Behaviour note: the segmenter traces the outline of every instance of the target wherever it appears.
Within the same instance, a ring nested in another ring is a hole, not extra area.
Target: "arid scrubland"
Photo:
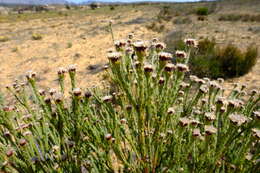
[[[115,39],[120,39],[129,33],[134,33],[138,38],[145,39],[150,39],[156,37],[163,41],[169,37],[174,39],[180,35],[185,38],[190,37],[198,39],[215,37],[217,44],[222,44],[233,43],[244,50],[248,45],[253,44],[259,47],[260,41],[259,22],[227,21],[222,21],[218,19],[225,14],[250,14],[255,15],[259,14],[259,3],[256,1],[251,3],[218,3],[213,12],[207,16],[205,21],[199,21],[197,15],[193,13],[195,9],[204,5],[203,3],[173,4],[129,5],[116,6],[111,10],[110,5],[93,10],[87,9],[75,9],[59,12],[53,12],[32,13],[5,15],[0,15],[0,34],[1,38],[0,49],[1,60],[0,69],[1,88],[17,79],[23,79],[25,71],[34,70],[41,74],[41,78],[38,79],[42,87],[51,87],[50,82],[56,80],[54,73],[58,67],[70,64],[77,64],[80,72],[79,76],[80,86],[90,86],[98,84],[102,79],[102,73],[97,73],[102,70],[102,66],[107,63],[105,57],[106,52],[112,45],[111,37],[108,31],[107,26],[109,19],[114,21],[113,27]],[[259,80],[259,60],[257,64],[250,73],[233,81],[248,83],[250,88],[255,88],[260,85]],[[163,20],[158,22],[158,15],[165,6],[169,6],[173,12],[169,20]],[[158,27],[163,26],[158,32],[148,28],[154,23]],[[176,23],[176,20],[181,20],[184,18],[189,21],[183,24]],[[42,38],[37,40],[37,36]]]

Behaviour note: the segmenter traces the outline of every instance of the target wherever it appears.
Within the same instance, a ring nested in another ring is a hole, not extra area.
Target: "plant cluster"
[[[33,33],[32,35],[32,39],[35,40],[42,40],[43,38],[43,36],[41,34],[37,33]]]
[[[135,39],[130,34],[128,41],[115,41],[115,50],[108,53],[109,65],[105,67],[110,78],[111,86],[101,91],[97,89],[85,90],[76,87],[76,66],[70,66],[67,70],[63,68],[58,70],[58,78],[60,89],[51,89],[47,92],[38,88],[36,82],[36,73],[30,71],[27,75],[27,84],[16,81],[13,85],[6,88],[17,98],[17,104],[0,107],[0,130],[3,135],[0,138],[0,167],[3,172],[112,172],[118,171],[127,172],[254,172],[259,164],[259,158],[260,148],[259,144],[260,134],[259,128],[260,122],[259,92],[255,90],[247,94],[244,86],[235,85],[233,90],[227,94],[221,84],[224,80],[212,81],[206,78],[202,79],[195,76],[189,76],[188,80],[184,78],[189,70],[188,64],[192,47],[197,45],[196,41],[192,39],[184,40],[188,47],[186,51],[177,51],[173,54],[164,52],[165,44],[154,39],[149,43]],[[68,72],[71,83],[71,88],[65,88],[64,83]],[[65,98],[68,89],[70,98]]]
[[[0,36],[0,42],[5,42],[11,40],[6,36]]]
[[[250,22],[260,22],[260,15],[258,14],[253,15],[251,14],[224,14],[219,17],[219,21],[235,21]]]
[[[209,14],[209,10],[208,7],[200,7],[196,9],[196,14],[200,16],[205,16]]]
[[[200,77],[204,77],[206,76],[212,78],[216,78],[220,77],[225,78],[229,78],[241,76],[249,72],[256,63],[258,55],[258,48],[252,45],[248,46],[246,50],[243,51],[234,45],[230,44],[222,47],[216,45],[215,39],[210,39],[206,38],[199,41],[197,48],[191,50],[189,65],[191,70],[191,73],[196,75]],[[187,49],[187,47],[182,40],[177,40],[174,49]]]

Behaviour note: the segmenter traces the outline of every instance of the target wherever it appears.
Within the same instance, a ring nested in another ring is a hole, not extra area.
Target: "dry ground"
[[[215,37],[218,43],[223,44],[230,42],[234,43],[240,47],[244,48],[252,43],[259,47],[260,45],[260,31],[254,31],[260,26],[260,22],[219,22],[218,18],[220,14],[235,12],[233,13],[260,14],[260,4],[244,6],[242,5],[222,6],[214,13],[208,16],[206,21],[198,21],[196,15],[192,14],[186,14],[193,22],[186,24],[173,24],[173,20],[181,16],[175,17],[168,22],[164,21],[165,29],[161,32],[154,32],[145,27],[152,23],[161,9],[162,5],[147,5],[131,6],[133,5],[118,7],[112,11],[107,7],[103,7],[94,11],[67,12],[66,16],[58,16],[47,17],[42,14],[32,19],[27,18],[14,21],[14,19],[4,20],[0,23],[0,36],[6,36],[11,40],[4,42],[0,42],[0,86],[2,92],[5,85],[9,84],[16,79],[23,80],[26,71],[31,70],[36,71],[39,76],[39,83],[42,88],[48,88],[57,87],[57,81],[56,70],[60,67],[66,67],[70,64],[77,64],[78,68],[78,77],[79,86],[84,88],[99,84],[102,80],[102,66],[107,63],[106,52],[112,45],[111,36],[107,28],[108,20],[114,20],[113,28],[116,39],[121,39],[126,37],[129,33],[133,32],[137,38],[144,39],[150,39],[157,37],[162,40],[168,33],[181,30],[188,37],[202,38],[205,37]],[[260,84],[260,59],[250,73],[242,77],[226,81],[227,85],[232,82],[236,82],[247,83],[249,88],[259,88]],[[32,33],[42,34],[43,40],[32,40]],[[181,4],[176,7],[181,8]]]

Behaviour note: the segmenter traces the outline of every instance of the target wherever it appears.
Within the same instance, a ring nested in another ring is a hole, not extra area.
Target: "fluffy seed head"
[[[179,124],[183,127],[184,127],[188,125],[189,125],[190,121],[190,119],[186,117],[183,117],[179,119]]]
[[[92,94],[90,91],[86,91],[88,92],[85,92],[84,96],[86,97],[84,98],[89,98],[93,95]]]
[[[159,60],[162,61],[170,61],[172,58],[172,54],[170,53],[164,52],[160,52],[158,56],[159,56]]]
[[[133,48],[134,46],[135,51],[139,52],[143,52],[146,51],[147,47],[148,48],[147,44],[143,41],[139,40],[140,41],[137,41],[133,43]]]
[[[7,157],[11,157],[14,153],[13,149],[10,149],[6,151],[6,155]]]
[[[260,120],[260,111],[254,111],[253,113],[253,117],[256,119]]]
[[[127,122],[128,121],[124,118],[120,120],[121,125],[122,124],[126,124]]]
[[[123,50],[124,49],[126,45],[126,41],[124,40],[118,40],[120,41],[115,41],[115,45],[114,43],[115,46],[117,51]]]
[[[189,71],[189,67],[187,65],[178,63],[176,66],[178,71],[183,72],[188,72]]]
[[[75,73],[76,71],[76,65],[75,64],[71,64],[70,66],[69,64],[68,71],[71,73]]]
[[[104,96],[102,99],[103,102],[111,102],[113,98],[111,95],[107,95],[109,96]]]
[[[53,97],[55,102],[57,103],[61,103],[63,100],[63,94],[59,92],[58,92],[54,94]]]
[[[166,45],[164,43],[160,42],[156,43],[154,44],[156,45],[154,45],[157,52],[163,51],[165,49]]]
[[[61,67],[60,67],[57,72],[58,75],[62,75],[66,73],[67,71],[65,68]]]
[[[147,65],[144,65],[144,70],[146,73],[150,73],[153,72],[153,66],[149,64],[145,64]]]
[[[106,134],[105,137],[106,140],[111,140],[112,139],[112,135],[110,134]]]
[[[184,51],[180,51],[178,49],[175,53],[176,57],[181,58],[186,58],[187,56],[185,52]]]
[[[194,137],[198,137],[201,136],[200,129],[199,128],[195,128],[194,130],[193,128],[192,134]]]
[[[205,94],[206,93],[210,90],[208,89],[207,85],[201,85],[199,89],[200,92]]]
[[[238,114],[230,114],[232,115],[228,115],[230,116],[228,117],[233,124],[237,126],[240,126],[248,121],[248,118],[242,115]]]
[[[133,33],[129,33],[128,35],[128,39],[132,40],[134,38],[134,34]]]
[[[57,90],[53,88],[52,87],[49,91],[49,93],[52,97],[57,91]]]
[[[171,63],[167,63],[164,68],[164,69],[166,72],[170,72],[174,71],[175,67],[175,65]]]
[[[26,145],[27,143],[28,142],[24,139],[20,139],[19,141],[19,145],[22,146]]]
[[[122,58],[122,54],[119,52],[112,52],[114,53],[109,53],[107,57],[108,57],[109,60],[113,63],[117,62],[118,61]]]
[[[206,117],[207,121],[212,121],[216,120],[216,116],[215,116],[214,112],[206,112],[205,115],[205,119]]]
[[[30,71],[28,71],[26,75],[27,80],[35,80],[36,78],[36,72]]]
[[[160,77],[159,80],[159,84],[162,84],[160,85],[164,84],[165,80],[163,77]]]
[[[254,128],[252,129],[253,135],[253,136],[257,138],[258,139],[260,139],[260,130],[256,128]]]
[[[74,88],[72,92],[73,94],[73,95],[77,97],[81,96],[82,92],[80,88],[75,88],[75,90]]]
[[[189,38],[190,39],[185,39],[184,41],[187,46],[191,46],[196,47],[198,46],[198,44],[197,40]]]
[[[175,109],[172,107],[170,107],[169,109],[168,107],[167,114],[171,115],[175,113]]]
[[[210,125],[205,125],[205,127],[204,127],[206,135],[210,135],[218,133],[217,132],[217,130],[214,126]]]

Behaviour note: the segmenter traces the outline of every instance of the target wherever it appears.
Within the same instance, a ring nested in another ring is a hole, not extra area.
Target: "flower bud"
[[[11,149],[10,149],[6,151],[6,155],[7,157],[11,157],[14,153],[15,152]]]
[[[233,124],[237,126],[240,126],[245,123],[249,120],[248,118],[242,115],[238,114],[230,114],[232,115],[228,115],[230,116],[228,117]]]
[[[194,130],[193,128],[192,135],[195,137],[197,137],[201,136],[200,129],[196,128]]]
[[[170,72],[174,71],[175,67],[175,65],[171,63],[167,63],[164,68],[164,69],[166,72]]]
[[[19,145],[22,146],[26,145],[27,143],[28,142],[24,139],[20,139],[19,141]]]
[[[68,70],[69,73],[75,73],[76,71],[76,65],[72,64],[73,65],[69,65]]]
[[[205,127],[204,127],[206,135],[210,135],[218,133],[217,132],[217,130],[214,126],[210,125],[205,125]]]
[[[175,109],[173,107],[169,107],[171,108],[168,108],[167,113],[169,115],[175,114]]]
[[[177,64],[176,66],[178,71],[183,72],[188,72],[189,71],[189,67],[187,65],[183,64]]]
[[[155,43],[155,48],[157,52],[160,52],[164,50],[166,46],[164,43],[160,42],[159,43]]]
[[[139,61],[143,61],[143,57],[146,56],[146,52],[148,47],[146,43],[142,41],[137,41],[133,43],[133,46]]]
[[[160,85],[164,84],[165,80],[163,77],[160,77],[159,79],[159,83]]]
[[[126,41],[125,40],[121,40],[119,41],[115,41],[115,44],[114,44],[117,51],[121,51],[125,48],[126,44]]]
[[[188,124],[189,126],[190,121],[191,120],[186,117],[183,117],[179,119],[179,124],[183,127],[187,126]]]
[[[178,49],[175,53],[176,57],[179,58],[186,58],[187,56],[185,52],[183,51],[178,51]]]
[[[170,53],[164,52],[162,52],[158,54],[159,58],[159,60],[165,62],[166,60],[166,62],[171,60],[172,58],[172,54]]]
[[[122,54],[118,52],[112,52],[114,53],[109,53],[107,57],[108,57],[108,59],[112,62],[110,63],[114,63],[113,64],[117,62],[122,58]]]
[[[114,98],[110,95],[106,96],[105,95],[102,99],[103,102],[111,102],[113,99]]]
[[[90,91],[86,91],[88,92],[85,92],[84,96],[86,96],[84,97],[89,99],[92,95],[92,93]]]
[[[77,97],[81,96],[82,92],[80,88],[75,88],[75,90],[74,88],[72,92],[75,97]]]
[[[153,72],[153,66],[149,64],[145,64],[147,65],[144,65],[144,70],[146,73],[150,73]]]
[[[187,46],[191,46],[196,47],[198,46],[198,42],[194,39],[192,39],[188,38],[190,39],[185,39],[184,41]]]
[[[61,67],[60,67],[57,72],[58,76],[62,76],[63,75],[67,72],[65,68]]]
[[[33,80],[37,79],[36,78],[36,73],[32,71],[28,71],[26,75],[26,77],[28,81]]]
[[[106,140],[111,140],[112,139],[112,135],[110,134],[106,134],[105,137]]]

